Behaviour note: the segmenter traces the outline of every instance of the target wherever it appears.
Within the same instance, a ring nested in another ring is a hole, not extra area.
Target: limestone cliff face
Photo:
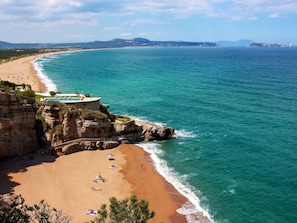
[[[41,118],[43,122],[43,126],[46,138],[53,145],[63,142],[80,138],[105,138],[112,137],[113,133],[112,122],[108,117],[97,120],[98,119],[91,120],[85,119],[82,114],[83,110],[79,109],[69,106],[65,106],[62,108],[55,106],[43,105],[38,108],[37,113],[41,114],[40,118]]]
[[[44,120],[44,124],[43,124],[46,137],[52,147],[59,154],[67,154],[86,149],[110,149],[122,143],[131,143],[143,141],[163,140],[167,140],[175,137],[174,129],[160,126],[144,122],[136,121],[132,117],[114,116],[106,111],[108,110],[98,111],[92,115],[95,117],[87,120],[83,114],[83,110],[68,106],[62,107],[44,105],[40,107],[38,111]],[[95,118],[97,116],[102,118]]]
[[[131,143],[143,141],[162,140],[170,139],[175,137],[174,129],[137,121],[130,117],[115,116],[107,111],[108,106],[101,106],[100,111],[82,109],[58,103],[54,104],[40,103],[35,104],[35,99],[22,97],[14,93],[0,92],[0,157],[22,155],[30,153],[40,148],[60,154],[67,154],[86,149],[110,149],[122,143]]]
[[[35,119],[34,100],[16,95],[15,93],[0,92],[0,157],[8,156],[21,155],[29,153],[33,151],[39,147],[36,134],[35,123]]]

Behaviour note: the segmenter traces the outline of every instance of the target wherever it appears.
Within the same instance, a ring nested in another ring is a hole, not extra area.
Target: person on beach
[[[97,178],[100,179],[102,179],[102,177],[99,171]]]
[[[92,187],[92,190],[95,191],[101,191],[103,189],[99,188]]]
[[[100,171],[97,176],[93,179],[93,182],[97,183],[98,181],[98,180],[102,183],[106,182],[106,179],[101,176]]]

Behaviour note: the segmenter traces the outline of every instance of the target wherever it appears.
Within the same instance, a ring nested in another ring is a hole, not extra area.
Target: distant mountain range
[[[72,43],[56,43],[58,44],[50,43],[12,43],[0,41],[0,49],[20,49],[36,48],[40,49],[51,48],[107,48],[130,47],[181,47],[185,46],[206,47],[218,47],[219,45],[213,42],[197,42],[175,41],[151,41],[147,39],[141,38],[135,38],[133,39],[115,39],[108,41],[96,41],[92,42]]]
[[[115,39],[107,41],[82,42],[78,43],[12,43],[0,41],[0,49],[53,49],[78,48],[83,49],[106,48],[110,48],[133,47],[190,47],[188,46],[195,47],[285,47],[282,45],[277,44],[259,43],[254,42],[256,41],[243,39],[235,41],[228,41],[206,42],[198,42],[176,41],[151,41],[147,39],[143,38],[135,38],[131,39]]]

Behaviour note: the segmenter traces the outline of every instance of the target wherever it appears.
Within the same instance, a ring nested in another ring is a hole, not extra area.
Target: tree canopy
[[[110,198],[109,210],[107,210],[107,205],[103,204],[97,213],[97,217],[90,223],[146,223],[150,219],[154,217],[155,213],[154,211],[150,211],[148,202],[145,200],[138,200],[137,196],[133,195],[130,199],[119,200],[114,197]]]

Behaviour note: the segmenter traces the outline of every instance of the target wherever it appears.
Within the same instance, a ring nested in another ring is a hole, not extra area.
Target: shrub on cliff
[[[129,199],[118,200],[114,197],[110,198],[109,212],[107,209],[107,205],[103,204],[97,212],[97,217],[90,223],[127,223],[125,222],[134,223],[146,223],[150,219],[154,217],[155,213],[154,211],[150,211],[148,203],[146,200],[140,200],[134,195]]]
[[[115,115],[115,121],[118,122],[122,123],[126,123],[131,121],[131,118],[127,116],[117,115]]]
[[[53,129],[50,130],[50,139],[51,139],[55,136],[59,139],[61,139],[62,141],[63,137],[63,126],[60,124],[56,125]]]
[[[4,81],[0,80],[0,88],[4,90],[11,90],[15,89],[16,84],[8,81]]]
[[[21,222],[24,223],[53,223],[67,223],[71,221],[71,217],[62,213],[62,211],[53,208],[43,200],[33,206],[29,206],[24,203],[24,199],[19,195],[5,195],[5,198],[1,197],[0,200],[0,222],[11,223]]]
[[[17,92],[22,96],[35,98],[35,92],[32,90],[26,90],[28,91],[23,91]]]
[[[94,121],[105,119],[107,118],[107,115],[99,111],[86,109],[84,111],[83,109],[82,115],[81,115],[83,119],[88,120],[96,120]]]

